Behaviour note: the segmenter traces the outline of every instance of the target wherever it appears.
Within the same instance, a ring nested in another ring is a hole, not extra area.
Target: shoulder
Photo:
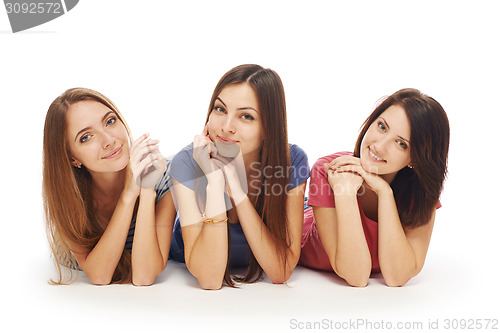
[[[289,144],[290,156],[290,161],[292,166],[305,165],[309,166],[308,162],[308,158],[306,152],[296,144]]]
[[[168,172],[171,178],[191,188],[193,185],[193,181],[196,177],[197,173],[197,164],[193,157],[193,146],[194,145],[190,144],[179,151],[173,158],[170,164],[170,167]]]
[[[333,160],[339,157],[347,155],[352,155],[354,154],[352,152],[344,151],[341,152],[335,153],[321,157],[315,162],[312,168],[312,170],[319,170],[317,169],[324,170],[323,166],[325,163],[329,163]]]
[[[174,168],[189,162],[194,161],[193,156],[193,144],[190,144],[180,150],[172,159],[171,164],[171,168]]]
[[[290,180],[289,182],[293,188],[301,184],[309,178],[310,174],[310,170],[307,155],[303,149],[298,146],[294,144],[289,144],[290,154],[290,163],[291,167],[290,174]]]

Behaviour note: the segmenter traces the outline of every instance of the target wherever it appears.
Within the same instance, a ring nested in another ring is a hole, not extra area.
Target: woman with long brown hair
[[[203,289],[220,289],[224,281],[232,287],[237,282],[256,282],[265,273],[273,283],[282,283],[288,280],[299,259],[301,234],[303,221],[303,199],[309,171],[306,153],[297,146],[288,143],[285,98],[282,82],[275,71],[256,65],[241,65],[230,70],[221,78],[213,93],[202,134],[195,137],[194,143],[181,150],[173,159],[170,174],[173,181],[173,194],[180,217],[174,227],[171,254],[174,259],[185,262],[189,270],[198,280]],[[245,276],[237,276],[230,274],[229,268],[248,267]]]
[[[305,210],[300,264],[311,268],[335,272],[350,285],[362,287],[367,285],[371,272],[381,272],[388,286],[400,286],[419,273],[424,264],[434,224],[436,209],[440,207],[439,199],[447,171],[447,161],[450,131],[446,113],[437,101],[415,89],[402,89],[385,99],[366,120],[356,143],[354,153],[342,152],[320,158],[312,167],[308,204],[313,207]]]
[[[58,271],[58,278],[54,283],[59,284],[68,282],[63,273],[64,266],[82,269],[93,284],[126,283],[131,282],[136,285],[150,285],[163,270],[167,263],[175,211],[175,207],[169,192],[165,158],[159,153],[158,140],[151,140],[146,133],[132,143],[129,129],[123,117],[113,102],[99,92],[83,88],[74,88],[66,91],[52,102],[45,119],[43,147],[43,198],[49,241]]]

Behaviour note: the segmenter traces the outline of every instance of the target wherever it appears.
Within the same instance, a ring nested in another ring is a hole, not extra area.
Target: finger
[[[202,136],[207,137],[209,135],[208,122],[207,122],[204,127],[202,132]]]
[[[337,168],[341,166],[348,165],[360,165],[360,159],[356,157],[352,156],[342,156],[340,157],[335,159],[328,163],[328,167],[335,170]]]
[[[363,175],[364,176],[366,174],[362,167],[357,166],[353,165],[346,165],[348,166],[343,166],[336,169],[335,173],[350,173],[360,177],[364,179]]]
[[[138,145],[146,139],[150,134],[148,133],[146,133],[142,135],[137,139],[133,142],[130,148],[130,155],[134,151],[137,146]]]
[[[200,135],[196,135],[193,142],[193,147],[201,147],[205,146],[209,144],[210,140],[208,140],[206,136]]]
[[[136,154],[136,152],[141,150],[145,147],[151,147],[151,149],[154,149],[154,146],[158,147],[159,140],[153,139],[147,139],[140,142],[138,142],[131,150],[131,156],[135,154]]]
[[[159,148],[157,144],[153,145],[144,145],[140,144],[135,150],[130,159],[132,164],[136,164],[145,159],[147,155],[152,154],[159,153]]]
[[[156,167],[154,168],[156,169],[161,170],[161,166],[160,169],[157,168],[156,165],[160,166],[160,162],[155,159],[154,154],[151,154],[145,158],[137,164],[134,168],[134,176],[138,176],[142,174],[152,166]]]

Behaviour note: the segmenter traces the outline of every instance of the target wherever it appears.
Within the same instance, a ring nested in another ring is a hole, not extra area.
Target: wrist
[[[356,201],[357,203],[357,193],[344,193],[342,194],[335,194],[335,201],[349,202]]]
[[[121,196],[121,200],[128,204],[134,204],[137,199],[139,195],[140,194],[133,191],[128,190],[124,190],[126,191],[123,191]]]
[[[393,192],[391,187],[387,182],[385,185],[380,188],[376,189],[375,191],[378,197],[379,196],[384,195],[388,195],[393,196]]]
[[[378,194],[376,195],[379,197],[386,196],[393,197],[394,195],[394,194],[390,185],[388,183],[386,187],[385,185],[384,187],[379,189],[374,192]]]
[[[225,178],[223,172],[220,170],[216,170],[206,175],[207,181],[207,193],[210,191],[215,191],[217,192],[224,191],[226,186]]]
[[[348,197],[353,198],[357,197],[357,196],[359,189],[360,188],[351,188],[343,186],[335,186],[333,189],[333,190],[335,197]]]
[[[217,186],[221,186],[224,187],[225,185],[225,180],[223,172],[220,170],[216,170],[218,171],[214,171],[207,174],[206,175],[208,185],[210,185],[213,187]]]
[[[143,198],[151,198],[155,199],[156,197],[156,191],[153,189],[149,189],[141,188],[140,193],[140,197]]]

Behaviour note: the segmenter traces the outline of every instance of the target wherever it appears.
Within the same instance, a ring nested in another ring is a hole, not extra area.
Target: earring
[[[407,166],[410,167],[408,168],[413,169],[413,166],[411,164]]]

